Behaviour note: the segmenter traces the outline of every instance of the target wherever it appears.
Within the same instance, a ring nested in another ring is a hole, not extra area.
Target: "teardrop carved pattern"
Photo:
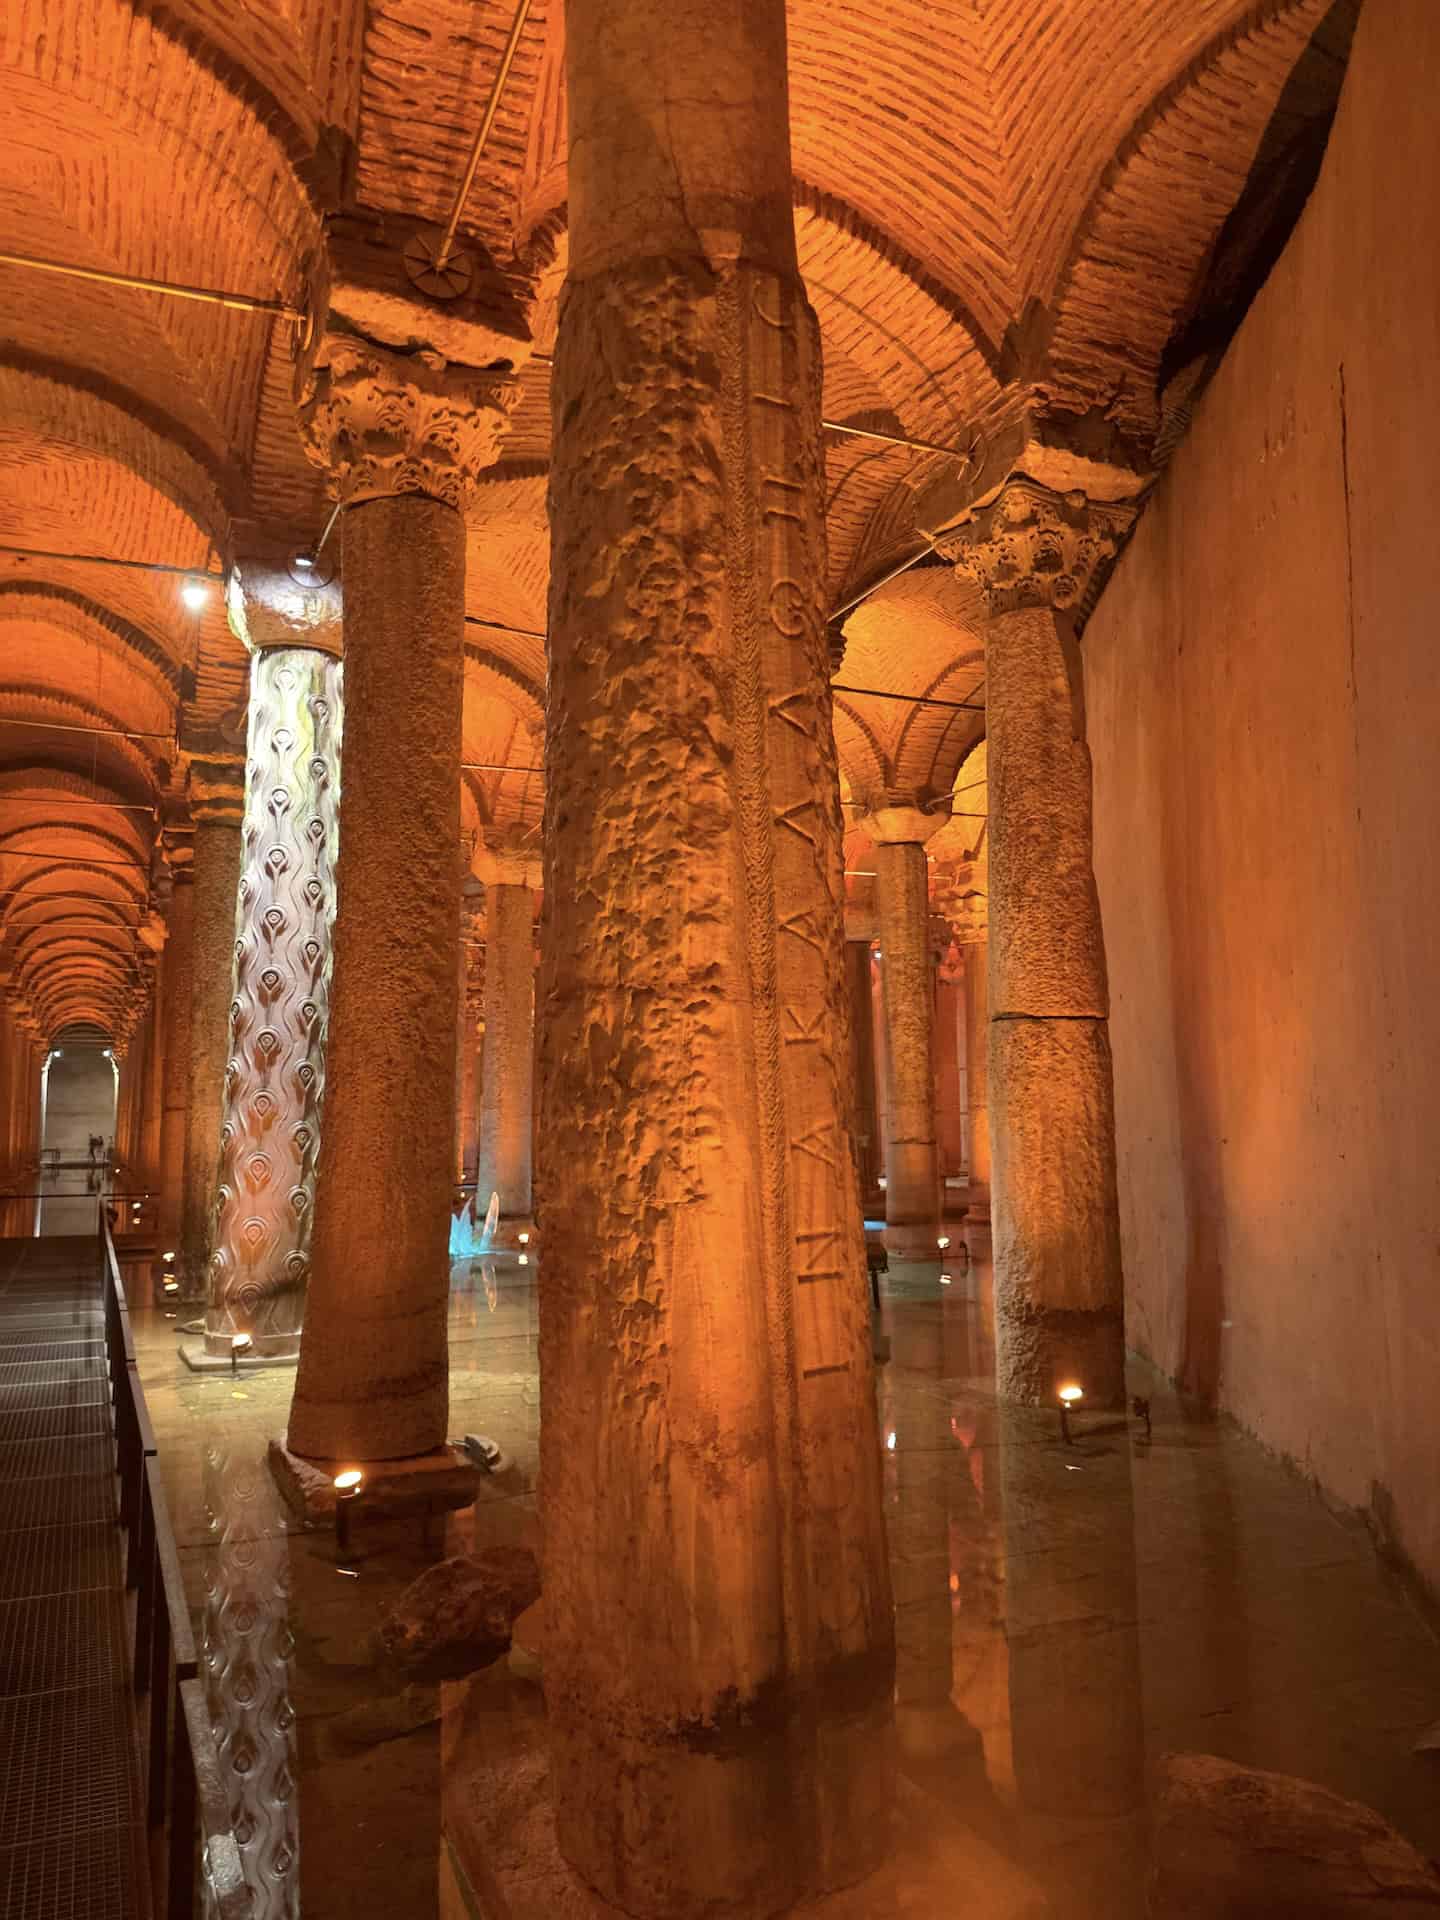
[[[297,1920],[300,1909],[296,1718],[288,1688],[294,1644],[289,1625],[289,1562],[283,1512],[263,1459],[253,1445],[232,1452],[222,1442],[210,1441],[204,1453],[204,1498],[212,1551],[205,1553],[202,1664],[209,1713],[249,1897],[251,1920]]]
[[[302,1323],[324,1088],[324,1045],[328,1014],[340,781],[341,665],[332,656],[311,649],[273,649],[257,654],[252,664],[247,780],[229,1054],[212,1233],[206,1339],[212,1351],[228,1351],[233,1332],[250,1332],[257,1353],[294,1352]]]

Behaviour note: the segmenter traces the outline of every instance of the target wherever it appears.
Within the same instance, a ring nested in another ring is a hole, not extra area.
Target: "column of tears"
[[[1061,1385],[1077,1383],[1093,1404],[1120,1405],[1124,1394],[1123,1300],[1105,952],[1091,854],[1091,773],[1075,618],[1133,516],[1133,507],[1055,494],[1018,473],[942,547],[985,592],[991,614],[986,636],[989,827],[989,1094],[998,1390],[1004,1399],[1051,1403]]]
[[[252,654],[246,789],[229,1048],[213,1216],[205,1347],[212,1357],[229,1355],[234,1334],[248,1335],[255,1354],[276,1359],[297,1352],[306,1291],[323,1096],[340,777],[341,687],[339,590],[297,582],[286,570],[247,563],[233,572],[227,593],[231,625]]]
[[[288,1431],[290,1451],[313,1461],[383,1461],[435,1455],[445,1443],[448,1403],[448,1219],[453,1176],[459,915],[460,767],[464,652],[465,506],[480,472],[496,455],[514,387],[502,374],[449,363],[436,351],[399,352],[334,325],[324,339],[301,419],[311,456],[327,469],[342,506],[346,671],[345,801],[340,823],[323,1137],[320,1152],[307,1319]],[[434,327],[430,311],[417,303],[405,318],[410,337]]]
[[[563,1854],[604,1897],[635,1915],[762,1914],[865,1873],[885,1849],[892,1777],[893,1644],[861,1221],[847,1126],[849,1036],[843,975],[841,824],[828,686],[818,331],[796,271],[782,0],[725,0],[676,10],[659,0],[568,0],[570,258],[553,376],[552,557],[541,992],[541,1336],[545,1663],[555,1811]]]

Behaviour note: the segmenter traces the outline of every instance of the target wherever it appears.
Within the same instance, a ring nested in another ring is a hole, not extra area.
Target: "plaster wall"
[[[1433,1587],[1440,1587],[1440,1193],[1440,1000],[1433,983],[1440,908],[1435,442],[1440,431],[1440,129],[1440,11],[1431,0],[1388,0],[1365,9],[1321,179],[1288,247],[1246,319],[1084,636],[1095,789],[1095,859],[1110,961],[1122,1228],[1131,1341],[1189,1388],[1212,1398],[1346,1502],[1368,1506]]]

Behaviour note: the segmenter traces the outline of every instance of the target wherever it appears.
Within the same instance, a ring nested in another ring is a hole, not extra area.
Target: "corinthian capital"
[[[1063,611],[1085,611],[1092,605],[1138,509],[1133,503],[1092,501],[1080,490],[1059,494],[1017,473],[1006,481],[993,501],[975,511],[970,520],[938,543],[939,550],[984,591],[993,612],[1027,607],[1051,607]]]
[[[409,354],[386,350],[358,337],[333,335],[326,346],[324,365],[316,368],[313,388],[300,407],[301,431],[309,458],[329,472],[334,490],[344,506],[373,498],[413,492],[443,501],[463,512],[482,472],[496,461],[510,413],[518,398],[518,384],[506,374],[452,365],[428,349]]]

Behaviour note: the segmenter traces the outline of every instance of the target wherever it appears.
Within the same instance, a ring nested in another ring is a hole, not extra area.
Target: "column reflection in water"
[[[296,1920],[300,1906],[296,1723],[290,1693],[293,1642],[289,1625],[289,1549],[280,1506],[260,1451],[242,1445],[232,1452],[222,1437],[207,1441],[204,1458],[204,1500],[214,1550],[207,1555],[202,1656],[208,1706],[256,1920]]]
[[[891,1319],[892,1354],[884,1375],[887,1514],[896,1615],[896,1707],[901,1756],[909,1771],[922,1770],[975,1745],[976,1734],[956,1693],[955,1623],[962,1604],[956,1574],[956,1542],[972,1552],[977,1520],[966,1458],[956,1455],[971,1419],[954,1408],[968,1408],[984,1332],[973,1302],[939,1287],[933,1276],[913,1283],[923,1298],[910,1300]],[[967,1591],[962,1605],[968,1608],[974,1599]]]
[[[1021,1803],[1034,1812],[1084,1816],[1129,1814],[1141,1806],[1144,1757],[1130,1439],[1122,1416],[1074,1417],[1075,1445],[1063,1443],[1057,1409],[1000,1408],[997,1426],[1003,1494],[1004,1569],[1015,1782]]]

